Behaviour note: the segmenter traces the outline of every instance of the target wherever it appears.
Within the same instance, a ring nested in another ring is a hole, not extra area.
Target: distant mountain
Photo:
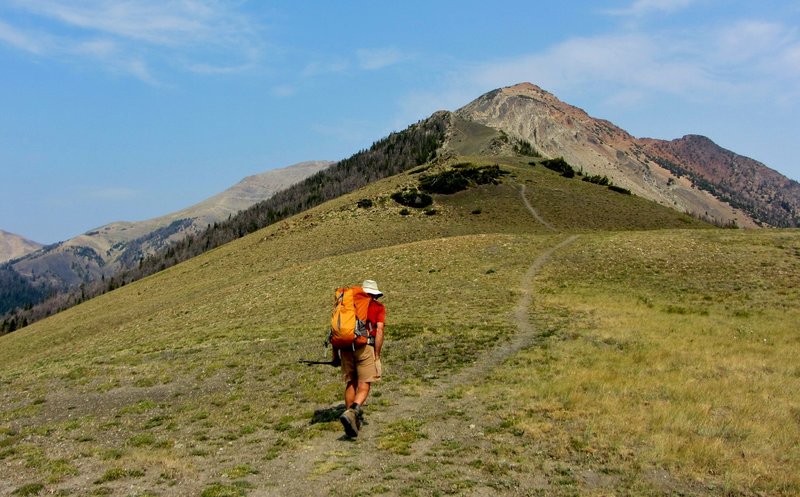
[[[758,162],[723,149],[704,137],[688,137],[670,142],[648,139],[638,139],[608,121],[591,117],[585,111],[565,103],[546,91],[529,82],[488,92],[455,112],[458,117],[504,131],[513,137],[529,141],[536,150],[549,157],[562,157],[577,169],[592,175],[605,175],[616,184],[663,205],[694,214],[722,224],[733,223],[741,227],[754,227],[764,225],[785,227],[800,226],[800,185]]]
[[[193,233],[197,233],[218,222],[224,221],[238,212],[255,204],[333,164],[328,161],[310,161],[248,177],[225,191],[195,205],[161,217],[139,222],[115,222],[84,233],[69,240],[48,246],[37,252],[15,260],[6,268],[50,293],[66,290],[116,274],[120,271],[134,267],[144,258],[163,249]]]
[[[15,234],[0,230],[0,263],[1,263],[24,256],[43,247],[43,245]]]
[[[746,212],[758,222],[772,226],[787,227],[800,227],[800,183],[786,177],[757,161],[722,148],[706,137],[697,135],[688,135],[679,139],[668,141],[652,139],[639,139],[648,156],[678,177],[685,177],[696,186]]]

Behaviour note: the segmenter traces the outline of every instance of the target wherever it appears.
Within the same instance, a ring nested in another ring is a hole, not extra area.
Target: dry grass
[[[526,164],[497,158],[515,176],[503,184],[434,199],[435,216],[415,211],[405,217],[388,195],[416,181],[414,174],[391,178],[0,339],[0,494],[43,485],[48,492],[139,494],[241,495],[273,485],[268,469],[305,467],[298,481],[330,482],[342,478],[355,452],[324,449],[309,458],[309,447],[328,447],[341,431],[333,408],[342,393],[338,372],[296,364],[299,358],[320,358],[332,288],[371,277],[386,291],[388,341],[384,356],[386,379],[371,398],[369,413],[387,421],[367,428],[376,437],[358,447],[381,459],[392,458],[383,480],[352,485],[353,494],[431,495],[476,492],[514,493],[523,488],[550,495],[658,492],[661,470],[676,491],[711,495],[762,490],[789,496],[797,469],[798,369],[791,364],[799,346],[790,325],[797,322],[798,233],[790,232],[659,231],[607,234],[593,229],[695,225],[676,213]],[[537,345],[519,352],[481,384],[452,385],[432,401],[455,374],[480,364],[482,355],[509,340],[516,331],[512,316],[521,291],[521,278],[534,259],[565,237],[551,234],[527,213],[513,182],[526,184],[532,204],[556,227],[584,226],[580,243],[554,257],[535,283],[533,321],[542,334]],[[418,402],[426,407],[416,422],[392,418],[397,409]],[[568,208],[578,197],[588,206],[578,218]],[[360,198],[373,199],[373,208],[357,208]]]
[[[693,232],[604,235],[589,239],[548,268],[539,283],[545,294],[537,303],[535,319],[546,332],[541,345],[520,355],[495,374],[483,393],[491,398],[504,394],[514,407],[509,426],[522,431],[531,440],[548,439],[544,449],[565,460],[584,461],[623,475],[639,472],[639,468],[663,468],[684,482],[673,486],[687,492],[706,487],[728,494],[763,492],[769,495],[797,495],[800,491],[800,417],[800,370],[794,360],[800,352],[797,325],[800,321],[798,278],[800,271],[800,237],[797,232]]]

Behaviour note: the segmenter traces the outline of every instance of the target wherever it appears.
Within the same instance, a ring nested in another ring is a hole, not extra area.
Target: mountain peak
[[[43,245],[39,243],[29,240],[21,236],[1,230],[0,231],[0,263],[10,260],[18,258],[40,249]]]
[[[518,95],[544,99],[558,99],[553,95],[535,84],[528,82],[523,82],[514,85],[502,88],[501,90],[504,94],[511,95]]]
[[[764,223],[775,226],[798,226],[798,185],[754,160],[744,158],[721,148],[705,136],[690,134],[670,142],[654,139],[637,139],[609,121],[592,117],[583,110],[560,100],[556,96],[529,82],[523,82],[488,92],[455,112],[457,117],[502,131],[515,138],[529,142],[533,149],[550,158],[561,157],[577,169],[589,175],[603,176],[636,194],[670,207],[704,216],[722,223],[734,223],[741,227],[753,227]]]

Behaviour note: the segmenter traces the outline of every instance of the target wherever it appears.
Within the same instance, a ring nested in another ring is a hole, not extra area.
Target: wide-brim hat
[[[376,296],[382,296],[383,294],[378,288],[377,283],[372,280],[365,280],[362,284],[362,288],[365,293]]]

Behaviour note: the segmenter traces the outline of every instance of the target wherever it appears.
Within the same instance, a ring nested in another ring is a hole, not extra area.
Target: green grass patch
[[[240,464],[224,472],[222,475],[230,479],[237,479],[252,475],[260,472],[248,464]]]
[[[378,447],[394,454],[403,455],[410,455],[413,443],[428,437],[422,430],[423,423],[416,420],[403,420],[391,424],[387,426],[382,431],[378,443]]]
[[[105,483],[124,479],[139,478],[144,476],[145,472],[138,469],[134,469],[118,467],[107,469],[105,472],[100,478],[93,482],[98,485]]]
[[[156,437],[151,433],[137,433],[128,439],[128,445],[139,448],[143,447],[147,447],[156,445],[157,441]]]
[[[44,491],[45,486],[41,483],[30,483],[22,486],[16,489],[12,493],[12,495],[23,497],[27,497],[31,496],[40,495],[42,491]]]
[[[246,496],[246,490],[240,486],[231,485],[227,485],[220,483],[214,483],[204,489],[200,495],[200,497],[242,497]]]

